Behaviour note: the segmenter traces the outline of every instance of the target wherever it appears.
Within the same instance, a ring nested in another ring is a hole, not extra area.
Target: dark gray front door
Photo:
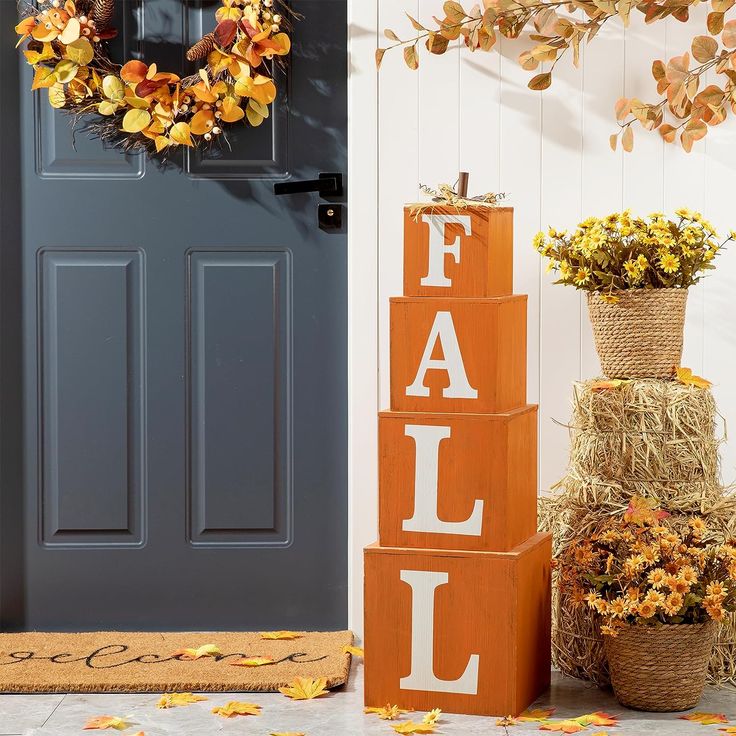
[[[317,194],[274,197],[274,180],[313,178],[320,172],[346,172],[346,0],[295,0],[293,6],[305,19],[296,25],[290,70],[279,75],[280,95],[270,121],[258,130],[229,128],[232,147],[204,157],[180,151],[168,167],[106,149],[78,131],[75,150],[68,120],[30,93],[30,72],[13,49],[14,2],[1,1],[0,132],[0,314],[2,333],[0,360],[0,626],[4,629],[183,629],[342,628],[346,623],[347,588],[346,389],[346,235],[317,228]],[[210,0],[119,0],[115,59],[139,57],[166,70],[191,72],[183,60],[185,48],[213,26],[217,3]]]

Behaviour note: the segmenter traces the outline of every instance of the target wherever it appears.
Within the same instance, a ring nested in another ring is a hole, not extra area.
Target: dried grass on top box
[[[573,417],[570,426],[571,450],[568,474],[553,490],[555,494],[540,499],[540,527],[553,533],[555,555],[572,541],[593,534],[611,518],[624,512],[633,496],[652,498],[673,514],[673,523],[686,523],[685,515],[702,515],[714,540],[736,535],[736,496],[724,490],[720,480],[718,452],[720,440],[716,438],[717,409],[711,391],[674,382],[651,379],[608,383],[589,381],[575,384]],[[587,607],[577,606],[553,586],[553,662],[564,673],[603,685],[609,682],[601,635]],[[720,629],[710,668],[710,682],[736,684],[736,617],[730,616]]]

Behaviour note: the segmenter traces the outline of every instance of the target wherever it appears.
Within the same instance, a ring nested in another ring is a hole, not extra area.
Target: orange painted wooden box
[[[527,406],[502,414],[437,414],[384,412],[379,415],[379,538],[381,546],[469,550],[509,551],[537,533],[537,406]]]
[[[390,312],[391,409],[395,411],[495,413],[518,408],[526,405],[526,354],[527,344],[526,295],[483,299],[400,297],[391,299]]]
[[[438,205],[429,211],[413,215],[411,207],[404,208],[404,296],[490,297],[510,295],[513,291],[513,209],[472,206],[461,209]]]
[[[443,711],[491,716],[518,715],[548,687],[550,676],[550,577],[551,535],[538,534],[510,553],[420,550],[372,546],[365,550],[365,705],[375,707],[389,703],[421,711],[440,707]]]

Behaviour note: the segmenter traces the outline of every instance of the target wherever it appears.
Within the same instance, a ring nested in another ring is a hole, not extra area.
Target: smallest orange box
[[[463,208],[437,206],[423,212],[413,213],[411,207],[405,207],[404,266],[404,296],[492,297],[510,295],[513,291],[513,209],[478,206]]]

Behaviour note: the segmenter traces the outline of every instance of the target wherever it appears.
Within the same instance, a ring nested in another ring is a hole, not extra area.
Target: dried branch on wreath
[[[592,41],[606,23],[616,17],[627,27],[633,11],[641,12],[647,25],[671,17],[686,24],[689,20],[690,8],[698,4],[700,0],[564,0],[483,0],[483,8],[477,4],[468,10],[455,0],[449,0],[443,5],[444,17],[435,17],[425,24],[407,14],[415,31],[408,40],[400,38],[395,31],[386,28],[385,35],[394,44],[376,50],[376,62],[379,67],[387,50],[402,48],[406,65],[414,71],[419,67],[419,48],[422,43],[430,54],[441,55],[447,51],[451,42],[460,39],[470,51],[492,51],[499,37],[518,38],[524,30],[530,30],[529,39],[536,44],[519,55],[519,62],[526,71],[541,70],[530,79],[528,87],[539,92],[551,86],[554,69],[561,59],[571,51],[574,66],[579,66],[581,46]],[[736,0],[711,0],[712,9],[707,18],[707,35],[697,35],[692,42],[691,53],[696,63],[692,64],[689,52],[668,61],[654,60],[652,72],[661,100],[649,103],[635,98],[623,98],[616,103],[615,114],[620,129],[609,138],[611,146],[615,151],[620,137],[622,146],[628,153],[633,149],[634,139],[633,124],[637,122],[646,130],[657,130],[667,143],[678,141],[688,153],[696,141],[704,137],[710,128],[722,123],[731,111],[736,114],[736,20],[725,21],[725,15],[736,4]],[[712,73],[719,79],[718,83],[705,83]]]
[[[111,25],[114,15],[115,0],[38,0],[38,5],[27,4],[21,7],[21,20],[15,29],[20,37],[18,46],[28,41],[23,53],[34,70],[32,90],[46,89],[51,106],[66,111],[77,121],[84,118],[89,133],[125,151],[164,152],[180,145],[191,147],[210,144],[224,136],[226,126],[241,120],[255,128],[270,116],[269,106],[277,95],[271,64],[290,53],[289,10],[278,0],[223,0],[215,15],[217,27],[192,46],[186,57],[191,61],[207,61],[194,75],[183,78],[174,73],[159,71],[156,64],[131,59],[121,66],[110,59],[106,42],[118,33]]]

